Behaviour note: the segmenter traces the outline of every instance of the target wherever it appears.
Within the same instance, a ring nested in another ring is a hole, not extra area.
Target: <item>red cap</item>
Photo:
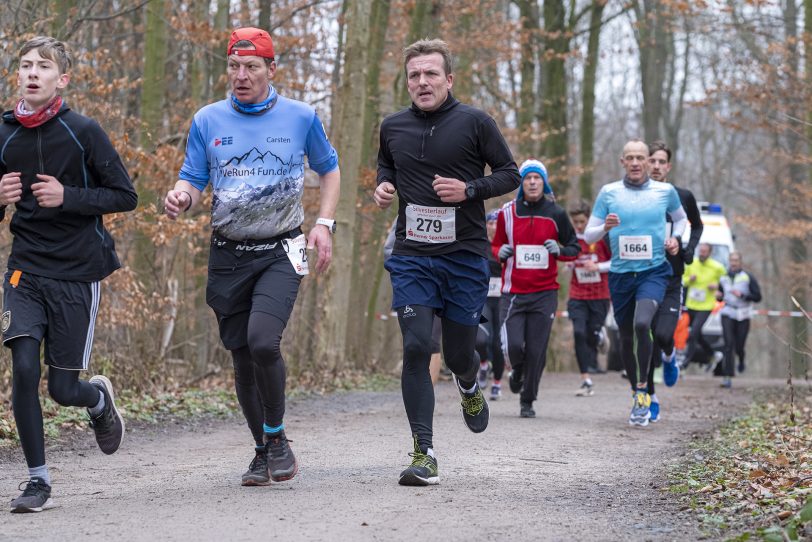
[[[274,51],[272,39],[268,33],[261,29],[250,27],[235,29],[232,33],[228,44],[227,55],[236,54],[240,56],[257,56],[265,58],[274,58]],[[245,49],[233,50],[234,45],[240,41],[249,41],[256,49]]]

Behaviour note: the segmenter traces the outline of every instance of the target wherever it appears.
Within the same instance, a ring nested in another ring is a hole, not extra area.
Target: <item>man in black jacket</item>
[[[475,350],[476,336],[489,285],[488,240],[486,232],[484,200],[516,190],[521,180],[514,159],[494,120],[484,112],[457,101],[450,93],[453,84],[452,59],[447,44],[440,40],[420,40],[404,50],[404,68],[412,106],[387,117],[381,125],[376,189],[373,197],[380,208],[387,208],[398,194],[398,215],[394,251],[386,266],[393,284],[393,308],[397,311],[403,339],[402,392],[414,442],[413,463],[400,474],[400,485],[435,485],[439,481],[432,443],[434,396],[429,373],[431,327],[436,312],[442,319],[443,352],[446,364],[453,373],[461,396],[463,419],[472,432],[484,432],[488,422],[488,406],[476,380],[479,363]],[[483,174],[486,163],[492,174]]]
[[[667,287],[665,295],[652,324],[655,341],[648,376],[648,392],[652,399],[651,408],[651,422],[658,422],[660,418],[660,404],[655,393],[654,376],[655,367],[662,365],[665,384],[670,387],[677,383],[679,372],[674,345],[674,335],[679,318],[682,301],[682,278],[685,266],[693,261],[693,254],[704,229],[696,200],[691,191],[674,185],[691,227],[690,239],[685,247],[679,246],[676,253],[667,252],[666,257],[674,272]],[[669,182],[668,176],[671,168],[672,152],[662,140],[649,143],[649,168],[650,176],[654,181]],[[669,227],[671,226],[670,217],[667,217]]]
[[[113,240],[104,227],[103,214],[134,210],[138,199],[128,173],[104,131],[95,121],[70,110],[59,93],[68,85],[71,60],[64,44],[50,37],[37,37],[27,42],[20,51],[17,77],[22,96],[13,111],[4,112],[0,131],[0,220],[5,216],[6,205],[15,204],[15,212],[10,225],[13,241],[4,282],[4,305],[2,319],[3,343],[12,350],[12,404],[19,436],[29,470],[29,480],[21,496],[11,502],[11,512],[38,512],[52,506],[50,477],[45,462],[42,414],[38,395],[41,345],[44,341],[44,362],[48,367],[48,388],[51,396],[59,405],[87,407],[98,445],[106,455],[116,452],[124,436],[124,422],[115,406],[112,384],[100,374],[87,381],[79,380],[79,372],[88,369],[100,294],[100,281],[120,267]]]

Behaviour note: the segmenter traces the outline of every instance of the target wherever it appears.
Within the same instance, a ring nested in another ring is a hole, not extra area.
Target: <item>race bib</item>
[[[449,243],[456,241],[455,207],[433,207],[408,204],[405,211],[406,223],[406,239],[423,243]]]
[[[304,234],[300,234],[298,237],[291,239],[283,239],[282,242],[288,257],[295,271],[299,275],[309,275],[309,269],[306,250],[307,241]]]
[[[500,297],[501,295],[502,280],[501,277],[491,277],[489,281],[489,287],[487,297]]]
[[[620,259],[629,260],[649,260],[653,258],[652,243],[652,239],[651,235],[635,236],[620,235],[619,239]]]
[[[586,284],[595,283],[599,283],[601,279],[599,271],[589,271],[582,267],[576,267],[575,270],[576,277],[579,283]]]
[[[704,302],[707,298],[707,292],[705,289],[695,288],[690,288],[688,295],[689,299],[698,302]]]
[[[735,310],[735,320],[740,321],[746,320],[751,318],[752,314],[752,309],[751,305],[746,307],[740,308]]]
[[[518,269],[547,269],[549,265],[549,253],[544,245],[518,245],[516,248],[515,262]]]

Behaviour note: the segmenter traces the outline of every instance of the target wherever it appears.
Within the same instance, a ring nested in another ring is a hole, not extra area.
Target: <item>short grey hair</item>
[[[404,49],[403,53],[404,61],[404,70],[406,70],[406,66],[411,59],[419,56],[423,56],[435,53],[439,53],[442,56],[445,73],[447,76],[453,72],[453,59],[452,54],[448,45],[445,41],[438,39],[423,39],[413,43]]]

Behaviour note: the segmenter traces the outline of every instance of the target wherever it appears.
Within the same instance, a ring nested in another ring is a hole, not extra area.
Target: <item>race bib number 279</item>
[[[406,223],[406,239],[423,243],[449,243],[456,241],[455,207],[436,207],[408,204],[405,211]]]

